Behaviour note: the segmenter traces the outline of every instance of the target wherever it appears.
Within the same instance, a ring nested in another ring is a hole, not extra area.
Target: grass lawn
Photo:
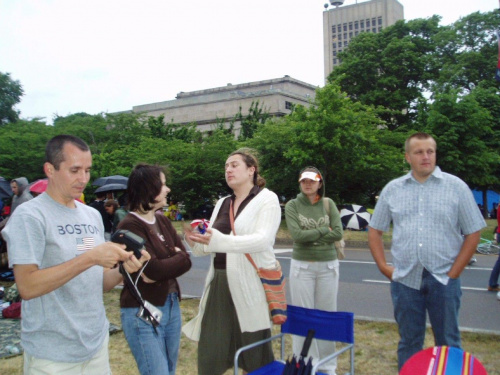
[[[357,374],[363,375],[374,375],[397,374],[397,367],[396,351],[398,339],[396,324],[364,321],[355,321],[355,369]],[[500,374],[500,341],[499,336],[464,332],[462,336],[464,350],[471,352],[483,363],[490,375]],[[114,375],[139,375],[135,362],[122,332],[111,335],[110,340],[110,360]],[[177,374],[184,375],[197,374],[197,344],[189,340],[183,335],[181,340]],[[119,313],[119,290],[115,290],[105,294],[105,304],[109,321],[121,327]],[[17,356],[0,360],[0,374],[22,374],[22,356]],[[188,299],[182,301],[181,306],[184,323],[197,314],[199,299]],[[339,361],[339,367],[338,374],[343,374],[348,369],[347,352]],[[425,347],[433,346],[432,335],[428,328],[426,338]],[[288,340],[286,353],[290,353],[291,344]],[[278,346],[275,346],[275,353],[278,357]],[[230,370],[225,375],[233,374]],[[276,333],[280,328],[275,328]]]

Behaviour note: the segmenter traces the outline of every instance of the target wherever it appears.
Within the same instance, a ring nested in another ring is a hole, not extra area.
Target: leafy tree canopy
[[[260,126],[250,144],[259,150],[262,156],[263,171],[268,175],[271,188],[287,200],[298,194],[298,172],[305,167],[313,164],[321,170],[325,178],[327,195],[340,203],[372,203],[375,196],[387,181],[402,173],[404,167],[402,147],[404,135],[389,132],[383,126],[383,122],[373,108],[354,101],[341,92],[338,86],[331,84],[317,90],[315,102],[308,109],[298,105],[292,114],[282,119]]]
[[[10,73],[4,73],[0,72],[0,125],[16,122],[19,118],[19,111],[14,109],[15,105],[19,103],[24,93],[23,89],[19,81],[14,80],[10,77]]]

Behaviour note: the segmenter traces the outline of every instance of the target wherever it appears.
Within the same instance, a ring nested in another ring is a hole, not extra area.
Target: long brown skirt
[[[198,349],[198,375],[221,375],[228,369],[234,367],[234,355],[238,349],[244,346],[271,336],[271,330],[267,329],[255,332],[241,332],[236,312],[229,289],[226,270],[215,269],[214,277],[210,285],[210,290],[201,326],[201,331]],[[240,356],[239,367],[248,372],[252,371],[274,360],[271,343],[267,343],[263,345],[245,352]]]

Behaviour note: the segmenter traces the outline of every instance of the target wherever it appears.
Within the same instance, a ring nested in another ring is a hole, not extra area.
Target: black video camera
[[[141,250],[144,246],[145,240],[139,236],[127,230],[120,229],[115,232],[110,240],[113,242],[126,245],[126,251],[132,251],[137,259],[141,258]]]

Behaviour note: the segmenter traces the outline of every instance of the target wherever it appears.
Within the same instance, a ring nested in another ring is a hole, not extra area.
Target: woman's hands
[[[212,233],[211,229],[207,229],[205,233],[206,234],[202,234],[197,231],[193,230],[193,229],[189,224],[185,224],[183,227],[184,231],[184,237],[187,243],[192,247],[197,243],[207,245],[209,244]]]
[[[154,283],[157,281],[152,279],[151,279],[147,277],[143,272],[141,275],[141,277],[144,282],[150,284],[150,283]],[[175,247],[175,252],[180,252],[182,251],[179,247]]]
[[[141,277],[145,283],[155,283],[156,281],[149,278],[143,273],[142,272]]]
[[[199,243],[205,245],[209,245],[211,238],[212,234],[212,230],[211,229],[207,229],[204,235],[198,232],[193,231],[187,232],[185,232],[185,237],[189,245],[192,246],[191,243]]]

